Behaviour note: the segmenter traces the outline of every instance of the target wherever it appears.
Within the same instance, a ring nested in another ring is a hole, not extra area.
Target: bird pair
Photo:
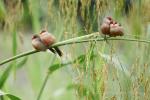
[[[124,35],[123,31],[123,27],[120,25],[122,24],[120,24],[115,21],[110,17],[105,17],[103,20],[102,24],[101,25],[101,30],[102,34],[107,35],[111,37],[122,36]]]
[[[56,53],[60,56],[62,56],[62,54],[61,50],[57,47],[52,47],[54,48],[50,47],[50,46],[56,42],[56,40],[54,36],[52,34],[45,30],[42,30],[39,35],[37,34],[33,35],[32,40],[32,44],[34,48],[38,51],[46,51],[48,48],[51,52]]]

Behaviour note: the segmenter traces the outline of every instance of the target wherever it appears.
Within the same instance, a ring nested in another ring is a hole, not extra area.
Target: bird
[[[104,18],[102,23],[101,26],[101,30],[102,34],[104,34],[105,35],[105,39],[106,39],[106,35],[107,35],[110,37],[123,36],[124,35],[123,28],[120,23],[119,23],[116,21],[112,19],[113,18],[109,16]]]
[[[36,34],[32,36],[32,46],[38,51],[46,51],[47,48],[41,40],[39,36],[39,35]]]
[[[111,23],[110,26],[110,32],[109,36],[111,37],[122,36],[124,35],[123,28],[124,27],[120,26],[122,25],[116,22],[115,23]]]
[[[41,40],[40,36],[36,34],[32,36],[32,46],[38,51],[46,51],[48,49],[55,54],[56,54],[56,51],[52,48],[50,48],[44,44]]]
[[[41,39],[42,42],[47,46],[49,46],[55,43],[56,39],[55,38],[52,34],[45,30],[42,30],[39,35]]]
[[[105,17],[103,20],[103,21],[100,27],[102,34],[107,35],[111,34],[110,33],[110,24],[112,23],[113,19],[110,17]]]
[[[42,30],[39,35],[41,40],[45,46],[46,45],[49,49],[51,49],[51,50],[53,53],[57,53],[60,57],[63,55],[62,51],[56,46],[52,48],[50,48],[48,47],[54,44],[55,42],[56,44],[56,39],[52,34],[45,30]]]

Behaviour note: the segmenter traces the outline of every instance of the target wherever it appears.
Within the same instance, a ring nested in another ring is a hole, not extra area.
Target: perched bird
[[[42,32],[41,30],[39,37],[40,35],[40,38],[44,45],[46,45],[48,47],[55,43],[56,41],[55,37],[50,33],[48,31],[44,30]],[[56,53],[60,56],[62,56],[62,51],[57,47],[52,47],[54,48],[50,48],[53,53]]]
[[[104,33],[106,39],[106,35],[111,36],[109,37],[123,36],[124,35],[123,31],[123,27],[120,25],[122,24],[120,24],[114,20],[110,17],[105,17],[103,20],[102,24],[101,25],[101,31],[103,35]]]
[[[102,34],[107,35],[111,34],[110,33],[110,23],[112,23],[113,19],[110,17],[105,17],[103,20],[103,21],[100,28],[102,33]]]
[[[124,35],[123,30],[123,26],[122,28],[121,24],[117,23],[111,23],[110,26],[110,32],[109,36],[111,37],[122,36]]]
[[[42,30],[39,35],[41,39],[42,42],[47,46],[49,46],[55,43],[56,40],[54,36],[47,31],[46,30]]]
[[[47,48],[41,40],[39,36],[37,35],[33,35],[32,40],[32,45],[36,50],[41,51],[46,51]]]

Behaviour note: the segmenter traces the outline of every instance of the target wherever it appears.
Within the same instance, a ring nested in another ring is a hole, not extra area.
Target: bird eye
[[[35,39],[35,36],[32,36],[32,39]]]
[[[38,36],[37,35],[33,35],[32,38],[33,39],[37,38]]]

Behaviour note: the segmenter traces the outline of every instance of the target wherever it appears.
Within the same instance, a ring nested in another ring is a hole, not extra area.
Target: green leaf
[[[12,52],[14,56],[17,54],[17,35],[16,30],[14,25],[13,34],[12,44],[13,48],[12,46]],[[14,67],[14,77],[16,74],[16,60],[13,61],[13,67],[14,65],[13,69]]]
[[[10,64],[3,73],[0,78],[0,90],[4,85],[4,84],[9,76],[10,75],[13,64]],[[22,60],[22,61],[17,64],[17,68],[21,68],[27,61],[27,57]]]
[[[12,41],[13,45],[13,49],[12,47],[13,51],[13,55],[16,55],[17,51],[17,34],[15,30],[13,33],[13,39]]]
[[[49,67],[49,72],[51,73],[57,70],[58,69],[63,67],[69,64],[71,64],[70,61],[69,63],[61,64],[55,64]]]
[[[11,71],[12,65],[11,63],[3,73],[1,77],[0,78],[0,90],[2,88],[8,77]]]
[[[81,55],[74,60],[73,61],[72,63],[76,63],[77,62],[81,63],[85,61],[86,56],[85,55]]]
[[[6,93],[0,90],[0,98],[2,96],[6,96],[11,100],[22,100],[20,98],[8,93]]]
[[[72,63],[77,63],[75,62],[82,63],[86,60],[86,54],[82,55],[81,55],[74,60],[73,61]],[[91,55],[90,57],[90,61],[91,60],[97,55]]]

